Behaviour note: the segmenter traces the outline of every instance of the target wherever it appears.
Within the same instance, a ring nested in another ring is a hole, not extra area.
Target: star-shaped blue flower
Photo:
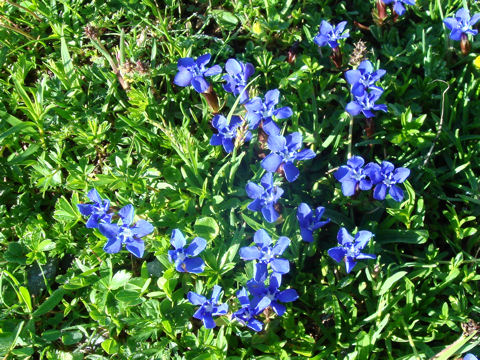
[[[262,102],[261,97],[254,97],[245,104],[245,108],[247,109],[247,119],[249,122],[249,129],[257,129],[261,122],[263,121],[262,128],[268,135],[280,135],[280,129],[273,119],[274,116],[277,119],[284,119],[290,117],[293,113],[290,107],[275,108],[279,101],[279,97],[280,93],[278,89],[268,91],[265,95],[265,101]]]
[[[370,259],[376,259],[376,255],[370,254],[366,254],[361,252],[368,243],[370,239],[374,236],[371,232],[362,230],[362,231],[357,232],[354,239],[345,228],[341,228],[337,235],[337,239],[340,246],[329,249],[328,252],[329,256],[338,263],[345,262],[346,268],[346,272],[349,273],[353,269],[357,262],[357,260]]]
[[[353,156],[347,161],[347,165],[343,165],[334,173],[334,177],[341,183],[343,196],[353,196],[358,188],[361,190],[370,190],[373,184],[370,176],[372,171],[376,173],[378,165],[370,163],[363,169],[364,159],[359,156]]]
[[[259,313],[270,306],[278,316],[282,316],[286,310],[285,306],[280,303],[294,302],[299,296],[295,289],[288,289],[281,291],[279,289],[281,285],[282,275],[274,272],[270,277],[268,286],[265,285],[265,281],[267,276],[267,271],[262,272],[256,271],[255,278],[248,281],[247,286],[250,293],[254,295],[254,297],[251,302],[251,305],[254,306],[255,312]]]
[[[78,204],[77,206],[81,214],[85,216],[90,216],[86,224],[86,228],[98,228],[99,223],[110,223],[113,215],[114,214],[108,213],[109,209],[110,201],[107,199],[102,199],[96,189],[93,189],[88,192],[87,197],[95,204]]]
[[[272,152],[261,161],[261,165],[267,172],[276,172],[281,165],[285,174],[286,181],[293,182],[298,178],[300,172],[294,163],[295,161],[313,159],[316,155],[312,150],[306,149],[299,151],[302,146],[302,135],[298,132],[294,132],[285,137],[280,135],[270,135],[267,143],[269,148]]]
[[[403,4],[410,5],[415,5],[415,0],[383,0],[384,3],[387,4],[393,3],[393,10],[394,10],[396,14],[400,15],[400,16],[404,14],[406,10]]]
[[[194,238],[188,247],[185,250],[186,242],[185,237],[179,229],[175,229],[172,231],[170,243],[176,250],[168,250],[168,258],[171,263],[174,263],[177,271],[182,272],[199,273],[203,272],[205,264],[202,258],[197,257],[205,248],[207,244],[206,240],[200,237]]]
[[[478,30],[472,28],[480,19],[480,12],[471,17],[468,9],[462,8],[456,12],[455,17],[449,17],[444,19],[444,22],[448,29],[451,30],[450,39],[458,41],[462,40],[462,36],[472,35],[473,36],[477,35]]]
[[[367,118],[371,118],[375,117],[375,113],[372,111],[380,111],[387,112],[387,106],[384,104],[376,105],[375,102],[379,99],[383,92],[377,89],[373,89],[369,92],[364,92],[364,94],[360,96],[354,96],[354,100],[347,104],[346,111],[353,116],[355,116],[361,113]]]
[[[245,64],[234,59],[230,59],[226,61],[225,67],[227,74],[223,76],[223,79],[226,80],[226,84],[223,85],[224,90],[228,92],[232,93],[236,96],[240,96],[240,104],[245,103],[249,98],[248,90],[245,88],[248,82],[248,78],[253,75],[255,71],[253,65],[249,63]]]
[[[261,180],[261,185],[256,184],[251,181],[247,183],[246,188],[247,195],[254,200],[249,204],[247,208],[252,211],[260,211],[266,220],[271,223],[275,222],[278,219],[279,215],[275,209],[275,205],[284,192],[282,188],[273,185],[273,173],[266,173]]]
[[[338,40],[348,38],[349,36],[349,30],[345,30],[345,28],[347,21],[340,22],[337,26],[333,26],[326,21],[324,19],[321,23],[319,30],[319,33],[315,36],[314,41],[318,46],[324,46],[329,45],[333,49],[339,47]]]
[[[178,60],[178,72],[175,77],[173,82],[177,85],[183,87],[191,85],[199,93],[206,93],[210,86],[210,84],[206,81],[205,76],[213,76],[221,73],[222,69],[219,65],[215,65],[209,69],[204,66],[211,60],[211,54],[208,53],[201,56],[196,60],[190,57],[182,58]]]
[[[272,239],[264,229],[260,229],[254,233],[254,242],[256,246],[246,247],[242,247],[239,251],[240,257],[244,260],[256,260],[260,263],[265,265],[265,267],[270,264],[274,272],[282,274],[288,273],[290,269],[289,262],[287,259],[279,258],[290,244],[290,240],[284,236],[280,237],[273,248],[271,247]]]
[[[478,360],[478,358],[472,354],[466,354],[463,358],[463,360]]]
[[[134,217],[134,207],[130,203],[119,210],[118,214],[122,221],[121,225],[108,223],[100,223],[98,228],[103,235],[107,237],[108,241],[104,247],[104,251],[108,253],[116,253],[120,251],[124,243],[126,248],[126,249],[135,256],[141,258],[144,252],[144,243],[141,238],[153,232],[154,228],[150,223],[144,220],[139,220],[133,225],[132,225]]]
[[[382,69],[379,69],[375,71],[371,62],[367,60],[363,60],[360,64],[356,70],[348,70],[345,74],[346,79],[349,84],[353,86],[351,92],[356,96],[360,96],[364,95],[365,91],[372,89],[376,89],[383,92],[382,88],[375,85],[376,82],[385,75],[386,71]]]
[[[242,288],[241,290],[237,292],[237,297],[241,305],[240,309],[233,313],[232,318],[237,320],[251,329],[257,332],[261,331],[263,327],[263,323],[254,317],[261,313],[252,305],[246,289]]]
[[[300,232],[303,240],[310,243],[314,241],[313,232],[323,226],[330,222],[330,219],[322,221],[321,219],[326,208],[320,206],[316,208],[315,213],[312,210],[306,203],[301,203],[297,210],[297,219],[299,223],[300,228]]]
[[[403,190],[396,185],[404,182],[410,174],[410,169],[401,167],[396,169],[392,163],[384,160],[381,165],[373,163],[367,164],[369,168],[369,174],[375,187],[373,193],[373,197],[378,200],[384,200],[388,192],[395,201],[400,202],[403,200],[404,195]]]
[[[210,329],[217,327],[214,320],[213,321],[213,316],[225,315],[228,311],[228,304],[218,304],[222,288],[216,284],[213,289],[211,298],[209,299],[203,296],[190,291],[187,296],[189,301],[194,305],[199,305],[200,307],[193,316],[195,318],[203,321],[205,328]]]
[[[224,150],[228,153],[232,152],[235,146],[235,141],[237,140],[238,132],[238,128],[242,125],[243,121],[239,116],[232,116],[229,125],[227,119],[222,115],[218,114],[213,117],[212,122],[212,126],[218,130],[218,134],[213,134],[210,140],[210,145],[214,146],[223,145]],[[251,132],[247,132],[243,137],[243,141],[249,141],[251,138]]]

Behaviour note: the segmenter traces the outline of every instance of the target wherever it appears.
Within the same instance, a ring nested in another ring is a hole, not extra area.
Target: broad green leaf
[[[391,276],[385,280],[385,281],[380,288],[379,292],[379,296],[385,295],[384,294],[388,291],[389,291],[392,286],[398,281],[406,275],[408,273],[405,271],[400,271]]]

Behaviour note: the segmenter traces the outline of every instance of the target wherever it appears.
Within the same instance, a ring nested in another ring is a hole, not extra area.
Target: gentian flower
[[[353,156],[347,161],[347,165],[342,166],[334,173],[334,177],[341,183],[343,196],[353,196],[358,188],[362,190],[370,190],[373,185],[370,176],[370,172],[377,170],[374,163],[369,163],[365,168],[362,168],[364,164],[364,159],[359,156]]]
[[[314,42],[319,46],[326,46],[327,44],[333,49],[339,47],[338,40],[348,38],[349,36],[349,30],[344,31],[347,21],[340,22],[337,26],[333,26],[326,21],[324,19],[321,23],[319,30],[319,34],[315,35]]]
[[[463,360],[478,360],[478,358],[472,354],[466,354],[463,358]]]
[[[252,306],[246,289],[242,288],[241,290],[237,292],[237,297],[241,305],[240,309],[233,313],[232,318],[236,319],[248,327],[257,332],[261,331],[263,327],[263,323],[254,317],[260,313],[254,306]]]
[[[250,293],[254,295],[254,298],[250,304],[255,304],[255,311],[259,313],[269,306],[271,306],[277,315],[281,316],[286,312],[286,307],[280,303],[292,302],[299,298],[298,293],[293,289],[287,289],[279,292],[279,288],[281,284],[282,275],[278,273],[274,273],[270,276],[269,285],[265,287],[265,283],[266,272],[264,277],[248,280],[247,285]]]
[[[203,296],[190,291],[187,296],[189,301],[194,305],[199,305],[200,307],[193,316],[195,318],[203,321],[205,328],[210,329],[215,328],[216,325],[214,319],[213,321],[213,316],[225,315],[228,311],[228,304],[218,304],[219,298],[222,290],[220,286],[215,285],[213,289],[211,298],[208,300]]]
[[[288,259],[279,258],[289,245],[290,241],[287,237],[283,236],[280,237],[273,248],[271,246],[272,240],[268,234],[264,229],[260,229],[254,233],[254,241],[256,246],[246,247],[242,247],[239,251],[240,257],[244,260],[256,260],[260,263],[265,265],[265,267],[270,264],[274,272],[281,274],[285,274],[289,272],[290,268]]]
[[[229,124],[227,123],[227,119],[222,115],[217,114],[213,117],[212,122],[213,127],[218,130],[219,134],[213,134],[210,140],[210,145],[216,146],[219,145],[223,145],[224,150],[228,153],[230,153],[233,151],[238,134],[238,128],[242,125],[243,121],[239,116],[232,116]],[[244,137],[244,141],[249,141],[251,138],[251,133],[247,132]]]
[[[176,250],[168,250],[168,258],[171,263],[174,263],[177,271],[182,272],[199,273],[203,272],[205,264],[201,257],[197,257],[205,248],[207,244],[206,240],[200,237],[194,238],[188,247],[185,250],[186,242],[185,237],[179,229],[175,229],[172,231],[170,243]]]
[[[86,224],[86,228],[98,228],[99,223],[110,223],[113,214],[108,214],[110,202],[108,199],[102,199],[96,189],[93,189],[88,192],[87,197],[95,204],[78,204],[77,206],[81,214],[85,216],[90,216]]]
[[[379,79],[385,75],[386,71],[382,69],[379,69],[375,71],[371,62],[367,60],[363,60],[360,64],[356,70],[348,70],[345,74],[346,79],[349,84],[353,86],[351,92],[356,96],[361,96],[369,89],[376,89],[383,92],[382,88],[375,86],[375,84]]]
[[[350,235],[346,229],[342,227],[337,235],[337,239],[340,246],[329,249],[328,252],[329,256],[338,263],[345,261],[346,267],[346,272],[349,273],[353,269],[357,262],[357,260],[368,259],[375,259],[377,255],[369,254],[365,254],[361,252],[368,243],[370,239],[374,236],[371,232],[362,230],[357,233],[354,238]]]
[[[366,118],[371,118],[376,117],[372,110],[376,111],[380,111],[387,112],[387,106],[384,104],[376,105],[375,102],[379,99],[383,92],[377,89],[373,89],[369,92],[364,92],[363,96],[355,96],[353,101],[347,104],[346,111],[353,116],[363,113]]]
[[[279,215],[275,209],[274,206],[283,193],[284,192],[282,188],[273,185],[273,173],[266,173],[261,180],[261,185],[256,184],[251,181],[247,183],[246,188],[247,195],[254,201],[249,204],[247,208],[252,211],[260,211],[266,220],[271,223],[275,222],[278,219]]]
[[[410,169],[402,167],[395,169],[393,164],[387,161],[383,161],[381,165],[371,163],[366,165],[369,167],[369,174],[375,187],[373,193],[373,197],[378,200],[384,200],[388,190],[388,192],[395,201],[400,202],[403,200],[403,190],[396,185],[404,182],[410,174]]]
[[[121,225],[106,223],[100,223],[98,228],[103,235],[107,237],[108,241],[104,247],[104,251],[108,253],[119,253],[124,243],[127,250],[138,258],[142,258],[144,251],[144,243],[141,238],[153,232],[154,228],[150,223],[144,220],[139,220],[133,225],[132,225],[134,217],[134,207],[130,204],[120,209],[118,213],[122,221]]]
[[[222,69],[219,65],[215,65],[209,69],[204,66],[211,60],[211,55],[207,53],[201,56],[196,60],[190,57],[182,58],[178,60],[178,72],[175,77],[173,82],[177,85],[183,87],[191,85],[199,93],[205,93],[211,85],[206,81],[205,76],[213,76],[221,73]]]
[[[287,181],[292,182],[298,178],[300,172],[294,164],[295,160],[306,160],[314,158],[316,155],[312,150],[306,149],[298,151],[302,146],[302,135],[298,132],[293,132],[286,137],[279,135],[271,135],[268,139],[268,147],[272,152],[261,161],[261,164],[264,169],[269,172],[275,172],[282,164]]]
[[[280,93],[278,89],[268,91],[265,95],[265,100],[263,103],[260,97],[255,97],[247,102],[244,107],[247,109],[247,119],[249,122],[249,127],[251,130],[258,128],[259,124],[263,121],[262,129],[269,135],[280,135],[280,129],[273,118],[282,119],[290,117],[293,113],[290,107],[275,108],[279,101],[279,97]]]
[[[246,86],[248,82],[248,78],[255,72],[253,65],[249,63],[245,64],[234,59],[228,59],[225,65],[225,68],[228,74],[224,75],[223,78],[227,82],[223,86],[224,90],[228,92],[232,93],[236,96],[240,96],[240,104],[244,103],[249,99],[248,90],[246,90]]]
[[[472,28],[480,19],[480,12],[471,17],[468,9],[462,8],[456,12],[455,17],[449,17],[444,19],[444,23],[451,32],[450,35],[450,39],[458,41],[462,40],[462,36],[466,36],[469,34],[475,36],[478,32],[478,30]]]
[[[386,4],[389,4],[393,2],[393,9],[399,16],[403,15],[406,10],[403,4],[410,5],[415,5],[415,0],[384,0],[382,1]]]
[[[330,218],[324,221],[320,221],[326,208],[320,206],[316,208],[315,213],[312,210],[306,203],[301,203],[297,210],[297,217],[299,224],[300,228],[300,232],[303,240],[310,243],[314,240],[313,236],[313,232],[323,226],[330,222]]]

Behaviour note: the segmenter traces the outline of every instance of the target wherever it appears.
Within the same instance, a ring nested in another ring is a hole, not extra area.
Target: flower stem
[[[350,120],[349,124],[348,143],[348,149],[347,158],[350,159],[352,155],[352,151],[353,135],[353,130],[354,118],[353,116],[349,114]]]

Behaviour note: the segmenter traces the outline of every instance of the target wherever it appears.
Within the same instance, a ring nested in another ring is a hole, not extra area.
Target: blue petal
[[[178,61],[177,66],[180,67],[185,67],[187,68],[195,66],[195,62],[193,58],[189,57],[184,57],[186,58],[180,58]]]
[[[199,68],[203,67],[209,62],[211,58],[211,54],[207,53],[207,54],[202,55],[197,58],[196,63]]]
[[[392,179],[397,183],[403,183],[407,178],[410,174],[410,170],[408,168],[404,168],[402,167],[394,170],[394,172],[392,176]]]
[[[261,197],[265,191],[263,187],[250,181],[250,182],[247,183],[246,188],[246,192],[249,198],[253,199],[257,199]]]
[[[131,253],[138,258],[140,258],[143,256],[145,247],[144,242],[141,240],[133,240],[135,241],[130,241],[126,243],[126,250],[127,250]]]
[[[263,328],[263,323],[260,321],[256,319],[252,319],[247,322],[247,326],[253,330],[257,332],[260,332]]]
[[[262,176],[261,180],[261,184],[265,189],[269,189],[273,187],[273,174],[268,172]]]
[[[330,33],[333,32],[333,27],[327,21],[323,20],[322,20],[319,31],[321,35],[322,34],[325,35]]]
[[[272,135],[270,136],[269,136],[267,144],[269,149],[274,152],[283,152],[286,147],[286,138],[280,135]]]
[[[358,156],[353,156],[347,161],[347,165],[354,169],[357,169],[363,166],[364,162],[364,160],[362,157]]]
[[[463,33],[461,29],[454,29],[451,31],[450,38],[451,39],[456,41],[460,41]]]
[[[221,135],[217,134],[213,134],[210,140],[210,145],[215,146],[217,146],[222,145],[222,141],[223,137]]]
[[[102,234],[106,237],[110,239],[116,239],[117,236],[119,231],[119,226],[116,224],[104,223],[100,223],[102,224],[99,224],[98,228]]]
[[[262,204],[262,200],[260,199],[256,199],[248,205],[247,208],[252,211],[261,211],[263,205]]]
[[[231,153],[234,149],[234,144],[232,140],[233,139],[227,138],[223,138],[222,140],[222,144],[224,149],[227,153]]]
[[[185,252],[185,254],[192,257],[196,256],[206,248],[207,242],[206,240],[200,237],[195,237],[192,241],[188,247]]]
[[[345,245],[353,242],[354,239],[343,226],[339,231],[337,235],[337,240],[340,245]]]
[[[228,310],[228,304],[224,303],[220,305],[214,310],[213,315],[223,315],[227,314]]]
[[[107,253],[113,254],[111,253],[117,253],[121,250],[122,244],[121,240],[120,240],[116,238],[109,238],[106,244],[103,249]]]
[[[346,257],[345,263],[346,267],[346,270],[347,274],[351,272],[351,271],[355,266],[357,262],[352,258],[350,257]]]
[[[94,215],[92,215],[88,220],[85,226],[87,227],[85,228],[98,228],[99,224],[98,221],[98,217]]]
[[[273,259],[271,262],[271,266],[274,272],[281,274],[287,274],[290,270],[290,268],[289,261],[285,259]]]
[[[255,97],[251,99],[244,105],[247,111],[247,112],[251,113],[253,112],[254,113],[262,111],[263,107],[263,105],[262,101],[260,97]]]
[[[134,208],[132,204],[128,204],[121,209],[119,210],[118,214],[122,220],[123,224],[130,225],[132,224],[134,217]]]
[[[443,21],[446,26],[449,30],[452,30],[458,28],[458,22],[455,18],[451,17],[447,18],[446,17]]]
[[[303,227],[301,227],[300,230],[301,236],[303,240],[303,241],[311,243],[314,241],[313,232],[307,228]]]
[[[355,259],[359,260],[376,259],[376,255],[372,254],[367,254],[361,253],[355,257],[357,258]]]
[[[245,63],[245,72],[244,70],[245,78],[247,79],[252,75],[253,75],[255,71],[254,67],[251,63],[247,63],[246,65]]]
[[[350,175],[351,170],[350,167],[344,165],[340,167],[334,174],[335,179],[341,182],[345,180],[348,175]],[[349,176],[348,178],[350,178]]]
[[[235,59],[230,59],[226,61],[225,67],[226,71],[231,75],[236,75],[242,72],[242,68],[239,62]]]
[[[204,268],[205,264],[202,258],[198,257],[193,257],[195,258],[186,258],[184,261],[185,270],[190,273],[200,273],[204,271]]]
[[[342,192],[344,196],[352,196],[354,195],[356,191],[356,187],[357,183],[355,180],[351,179],[346,179],[341,182]]]
[[[272,254],[278,256],[283,254],[283,253],[290,244],[290,241],[288,237],[282,236],[277,240],[277,241],[275,246],[274,246],[272,250]]]
[[[356,233],[354,241],[355,241],[355,249],[359,250],[363,250],[363,249],[368,243],[373,236],[373,234],[369,231],[368,231],[363,230]]]
[[[208,329],[212,329],[216,327],[215,321],[213,319],[212,314],[208,313],[205,313],[202,319],[204,326]]]
[[[102,204],[102,200],[99,194],[95,188],[94,188],[88,192],[87,197],[92,201],[98,204]]]
[[[185,69],[181,69],[175,76],[173,82],[176,85],[181,87],[185,87],[190,85],[192,80],[192,76],[191,72]]]
[[[247,260],[245,261],[252,260],[256,260],[260,258],[261,256],[261,254],[257,247],[241,247],[239,251],[239,255],[242,260]]]
[[[310,225],[312,218],[312,211],[310,207],[305,203],[301,203],[298,207],[297,212],[297,218],[301,227],[307,227]]]
[[[400,202],[403,200],[404,194],[402,189],[395,185],[392,185],[389,190],[389,193],[394,200],[398,202]]]
[[[178,229],[174,229],[172,232],[170,242],[172,246],[176,249],[181,249],[186,245],[186,241],[184,236],[180,230]]]
[[[266,133],[270,136],[279,136],[280,134],[280,129],[276,123],[270,118],[264,119],[262,127],[265,132]]]
[[[302,146],[302,135],[298,132],[294,132],[286,136],[286,142],[287,148],[291,151],[299,150]]]
[[[221,73],[222,73],[222,68],[218,65],[214,65],[206,71],[204,72],[204,76],[212,76],[217,75]]]
[[[303,149],[296,154],[296,160],[307,160],[315,158],[316,156],[315,152],[310,149]]]
[[[285,306],[275,301],[272,301],[271,304],[271,306],[275,312],[278,316],[282,316],[285,312],[286,310]]]
[[[271,300],[269,297],[265,296],[256,304],[255,309],[256,312],[259,313],[261,312],[271,304]]]
[[[91,215],[94,209],[94,206],[90,204],[77,204],[77,207],[80,213],[85,216]]]
[[[328,41],[328,37],[324,35],[320,34],[317,34],[314,39],[314,43],[321,47],[325,46],[326,45]]]
[[[254,281],[264,284],[263,283],[266,281],[268,273],[268,267],[266,263],[257,263],[256,265],[255,263],[254,276]]]
[[[470,19],[470,15],[469,11],[465,8],[464,7],[460,9],[456,12],[456,18],[459,18],[465,22],[468,22]]]
[[[272,240],[270,236],[268,234],[264,229],[260,229],[254,233],[254,240],[255,244],[261,248],[267,247],[271,244]]]
[[[278,219],[279,215],[275,209],[272,203],[270,203],[263,207],[262,208],[261,210],[262,214],[267,222],[273,223]]]
[[[227,119],[222,115],[218,114],[214,116],[212,120],[212,126],[218,130],[220,130],[225,129],[228,125]]]
[[[374,199],[379,200],[384,200],[386,196],[387,188],[387,186],[383,183],[379,183],[374,189],[373,195]]]
[[[358,70],[349,70],[345,72],[345,77],[347,81],[350,85],[354,85],[355,84],[360,80],[361,76],[361,72]],[[360,66],[359,67],[360,69]]]
[[[204,296],[197,294],[191,291],[187,294],[187,296],[188,300],[194,305],[203,305],[207,300]]]
[[[289,107],[283,107],[274,111],[274,114],[277,119],[283,119],[291,117],[293,114],[293,112],[291,108]]]
[[[286,178],[288,182],[292,182],[296,180],[298,177],[300,172],[296,166],[291,162],[286,162],[283,167],[283,168],[285,175]]]
[[[222,289],[219,285],[214,285],[212,292],[211,299],[214,304],[218,303],[219,299]]]
[[[295,289],[287,289],[282,291],[276,296],[276,298],[277,300],[284,303],[287,302],[292,302],[298,299],[299,296]]]
[[[195,76],[191,81],[191,83],[194,89],[199,93],[205,93],[208,89],[210,85],[209,84],[204,78],[203,76]]]
[[[140,238],[145,236],[153,232],[154,231],[154,227],[147,221],[143,220],[139,220],[135,225],[135,226],[131,228],[131,230],[136,237]]]
[[[269,107],[272,107],[279,103],[279,99],[280,93],[278,89],[272,89],[274,90],[269,90],[265,95],[265,103],[268,104]]]
[[[276,172],[278,168],[283,161],[283,157],[276,153],[270,153],[269,155],[264,158],[261,162],[261,165],[266,171],[271,172]]]
[[[345,109],[350,115],[355,116],[359,114],[363,109],[357,102],[353,101],[349,103],[348,103]]]
[[[328,255],[334,260],[338,263],[341,263],[343,260],[346,254],[346,250],[342,247],[335,247],[328,250]]]

